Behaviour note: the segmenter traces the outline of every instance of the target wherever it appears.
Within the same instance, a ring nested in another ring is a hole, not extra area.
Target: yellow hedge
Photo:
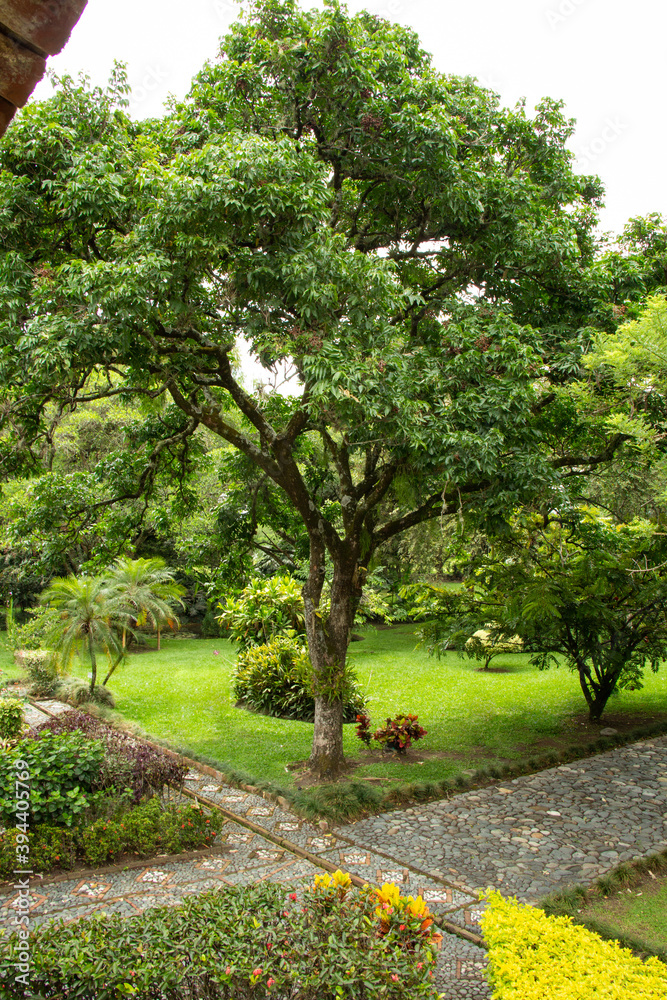
[[[667,1000],[667,967],[655,957],[643,962],[616,942],[604,940],[586,928],[573,924],[570,917],[549,917],[542,910],[503,897],[498,891],[487,891],[488,908],[482,918],[482,928],[489,950],[491,980],[494,987],[493,1000],[604,1000]]]

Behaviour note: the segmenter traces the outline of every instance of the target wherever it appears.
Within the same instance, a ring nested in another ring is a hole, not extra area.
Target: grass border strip
[[[569,916],[574,923],[587,928],[606,940],[615,940],[643,957],[654,956],[667,964],[667,950],[653,948],[640,938],[628,934],[614,935],[607,926],[601,923],[594,917],[580,917],[578,911],[590,902],[596,892],[605,897],[620,887],[627,888],[639,883],[651,869],[667,874],[667,847],[663,850],[646,856],[623,862],[589,884],[577,883],[542,898],[536,905],[550,916]]]

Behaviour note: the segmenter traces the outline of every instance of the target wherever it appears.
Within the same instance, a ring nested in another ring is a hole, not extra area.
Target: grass
[[[352,776],[383,791],[412,782],[441,782],[481,768],[497,768],[552,749],[557,750],[598,737],[598,728],[587,724],[585,706],[576,677],[565,668],[542,673],[531,667],[525,654],[498,655],[492,666],[507,669],[506,673],[479,673],[477,661],[463,660],[451,652],[438,661],[415,647],[414,625],[381,630],[370,627],[363,629],[364,641],[351,643],[350,657],[364,692],[370,697],[368,709],[374,725],[401,710],[417,713],[429,736],[416,745],[410,762],[390,757],[372,762],[355,736],[353,724],[344,726],[344,753],[357,765]],[[226,640],[166,639],[160,652],[153,650],[137,654],[117,670],[110,683],[121,715],[142,725],[146,733],[194,757],[211,762],[221,770],[290,788],[296,780],[286,765],[308,757],[312,739],[312,724],[270,718],[235,708],[231,687],[235,648]],[[609,703],[609,718],[615,727],[624,729],[648,720],[667,719],[667,672],[648,673],[643,691],[622,692]],[[78,664],[73,673],[85,678],[88,668]]]
[[[667,879],[654,887],[647,885],[642,888],[618,890],[616,895],[605,900],[600,901],[584,911],[589,918],[595,921],[597,928],[604,931],[606,937],[637,942],[642,951],[667,956]]]
[[[573,886],[542,901],[541,905],[547,913],[554,915],[566,915],[607,939],[616,940],[643,957],[654,955],[667,962],[667,851],[628,863],[624,863],[599,879],[591,886]]]

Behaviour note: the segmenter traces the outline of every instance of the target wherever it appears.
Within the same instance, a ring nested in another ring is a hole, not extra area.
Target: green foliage
[[[53,697],[59,682],[59,670],[60,664],[58,658],[50,651],[43,649],[18,650],[15,654],[15,658],[27,675],[30,682],[30,694],[37,697]]]
[[[16,803],[14,788],[17,761],[25,761],[30,783],[29,816],[32,823],[46,822],[71,826],[101,797],[97,791],[104,752],[102,741],[89,739],[79,732],[58,735],[49,734],[38,740],[24,740],[11,750],[5,751],[0,759],[0,820],[9,823],[15,821]]]
[[[20,734],[24,723],[24,710],[22,702],[16,699],[4,698],[0,698],[0,739],[13,739]]]
[[[81,679],[73,678],[65,678],[56,682],[53,691],[54,696],[59,700],[76,707],[91,703],[102,705],[109,708],[115,708],[115,701],[110,690],[97,684],[91,694],[89,684]]]
[[[176,854],[208,846],[212,843],[224,822],[218,813],[206,814],[196,806],[171,803],[163,804],[157,796],[142,804],[128,809],[126,804],[114,801],[112,814],[71,828],[47,823],[39,823],[28,826],[27,840],[23,837],[17,839],[18,829],[13,825],[0,834],[0,878],[10,878],[16,867],[16,843],[28,843],[29,849],[27,855],[34,870],[45,872],[58,868],[67,869],[83,863],[95,866],[112,862],[125,853],[151,857],[157,852],[161,854]]]
[[[228,630],[230,638],[239,644],[244,651],[252,646],[269,643],[276,636],[305,637],[304,609],[301,587],[291,576],[285,575],[264,580],[258,578],[252,581],[237,598],[230,597],[218,605],[221,613],[216,617],[219,624]]]
[[[149,801],[113,818],[101,818],[83,830],[80,837],[80,846],[83,858],[93,864],[99,864],[113,860],[121,854],[129,852],[147,856],[157,853],[174,854],[207,846],[214,840],[224,821],[218,813],[206,814],[196,805],[162,804],[158,797],[153,797]]]
[[[77,829],[43,823],[29,826],[27,834],[23,834],[14,824],[0,833],[0,879],[12,879],[17,865],[17,846],[28,846],[28,852],[19,852],[25,855],[24,865],[42,873],[60,868],[71,869],[76,862]]]
[[[239,702],[256,711],[280,718],[289,718],[312,722],[314,718],[315,705],[312,689],[312,675],[307,650],[293,639],[286,636],[278,636],[265,645],[250,646],[238,655],[234,683],[234,693]],[[348,675],[342,693],[344,721],[351,722],[355,720],[357,713],[363,710],[365,702],[353,678]]]
[[[242,1000],[286,995],[302,1000],[334,996],[346,1000],[398,1000],[403,997],[436,999],[429,979],[434,966],[435,934],[421,929],[423,920],[409,915],[409,900],[382,911],[383,924],[375,913],[380,901],[373,890],[354,890],[342,884],[287,895],[283,886],[265,882],[252,886],[230,888],[193,897],[177,907],[153,907],[138,917],[97,916],[68,925],[39,928],[32,942],[31,990],[36,994],[81,994],[107,1000],[124,994],[147,1000],[159,989],[176,1000],[183,1000],[203,990],[211,1000]],[[18,938],[7,940],[0,963],[0,974],[11,975]]]
[[[124,550],[151,506],[154,526],[197,509],[200,497],[194,487],[206,433],[238,452],[253,466],[254,478],[219,506],[219,535],[234,539],[232,573],[246,576],[249,546],[257,542],[272,563],[296,569],[308,550],[312,613],[307,615],[310,655],[319,690],[327,690],[331,664],[322,662],[323,633],[338,637],[334,675],[345,672],[345,643],[375,552],[412,526],[458,511],[491,529],[554,481],[570,489],[569,469],[592,469],[618,451],[625,432],[610,432],[610,416],[567,387],[579,377],[592,326],[604,329],[618,295],[639,299],[655,286],[665,238],[659,220],[644,220],[627,233],[627,246],[597,259],[596,216],[604,192],[597,178],[575,176],[567,144],[574,128],[558,101],[545,98],[529,116],[523,103],[509,110],[471,78],[439,74],[412,30],[332,5],[306,13],[289,0],[268,0],[251,5],[222,42],[222,58],[203,67],[186,99],[160,120],[134,124],[124,114],[118,77],[106,92],[65,80],[51,102],[32,103],[13,123],[0,148],[0,404],[6,416],[0,461],[10,475],[39,475],[22,515],[25,539],[37,532],[49,572],[81,536],[100,540],[93,562]],[[47,472],[55,429],[69,413],[104,398],[138,411],[103,455],[92,440],[82,470]],[[269,374],[285,361],[299,374],[294,397],[244,390],[234,373],[234,344],[239,329]],[[331,608],[320,603],[327,561],[334,569]],[[281,493],[282,510],[262,494],[267,480]]]
[[[543,670],[558,662],[553,654],[560,653],[577,673],[592,721],[600,718],[609,698],[618,689],[639,690],[646,665],[656,672],[667,651],[667,546],[659,526],[637,518],[627,524],[615,523],[613,518],[591,507],[565,507],[545,515],[524,514],[515,518],[513,535],[496,541],[494,549],[478,563],[480,589],[441,595],[439,618],[425,625],[421,633],[428,647],[437,653],[452,645],[473,657],[481,652],[469,639],[480,627],[487,633],[486,644],[494,646],[520,640],[532,655],[532,662]]]

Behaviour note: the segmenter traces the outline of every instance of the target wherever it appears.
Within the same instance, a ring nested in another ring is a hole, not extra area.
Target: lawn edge
[[[581,916],[578,911],[596,898],[605,897],[620,887],[629,888],[644,880],[648,871],[658,871],[667,876],[667,849],[647,856],[624,862],[589,884],[573,884],[558,892],[547,895],[538,902],[537,906],[550,916],[565,916],[571,918],[573,922],[596,933],[605,940],[615,940],[642,958],[654,956],[667,964],[667,949],[655,949],[641,938],[626,934],[616,935],[604,924],[593,917]]]

